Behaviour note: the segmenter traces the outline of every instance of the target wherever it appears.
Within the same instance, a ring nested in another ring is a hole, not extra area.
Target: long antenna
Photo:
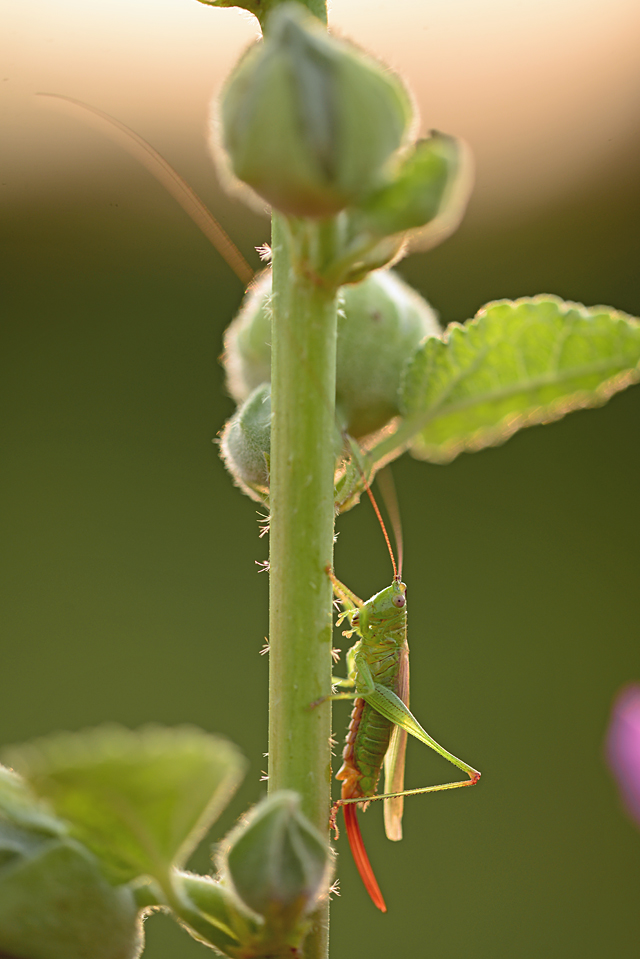
[[[400,576],[393,552],[389,536],[380,511],[372,491],[367,481],[363,476],[366,491],[372,504],[382,530],[392,563],[394,575],[394,581],[400,581]]]
[[[108,114],[92,106],[73,98],[51,93],[38,93],[37,96],[64,102],[80,108],[101,121],[97,124],[103,132],[107,131],[159,181],[181,206],[208,239],[245,286],[251,282],[254,272],[233,242],[198,195],[166,160],[142,137],[120,121]]]
[[[360,473],[364,487],[370,500],[382,530],[391,560],[394,574],[394,581],[400,581],[402,565],[400,561],[400,572],[397,566],[387,529],[360,460],[361,449],[353,438],[346,434],[352,453],[352,457]],[[395,517],[385,498],[385,502],[391,519],[397,544],[400,544],[399,558],[402,559],[401,550],[402,537],[398,541],[399,519],[399,511],[396,496],[395,501]],[[396,528],[396,518],[398,523]],[[385,496],[385,490],[382,495]]]
[[[399,577],[402,578],[403,560],[403,535],[401,517],[394,478],[390,467],[386,466],[376,474],[376,480],[393,530],[396,547]]]

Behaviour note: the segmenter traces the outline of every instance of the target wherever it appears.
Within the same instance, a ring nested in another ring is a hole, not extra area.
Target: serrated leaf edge
[[[640,381],[640,362],[633,367],[626,367],[591,390],[580,390],[557,399],[546,405],[520,413],[509,414],[493,426],[479,428],[465,437],[438,444],[421,444],[412,440],[422,429],[436,418],[442,403],[423,414],[401,420],[398,429],[370,450],[370,455],[378,470],[409,448],[414,457],[440,465],[448,464],[462,452],[476,452],[488,447],[501,445],[520,429],[555,422],[571,412],[603,405],[615,394]],[[584,319],[591,319],[604,312],[614,321],[621,321],[635,327],[640,326],[640,319],[605,305],[586,306],[577,302],[565,300],[554,294],[539,294],[533,297],[522,297],[515,300],[505,298],[488,302],[466,323],[451,322],[439,338],[446,346],[455,332],[467,333],[469,327],[479,325],[489,311],[500,306],[518,307],[524,305],[547,303],[556,304],[562,313],[576,312]],[[582,373],[597,372],[598,368],[614,365],[617,358],[610,356],[604,359],[571,371],[572,377]],[[481,396],[447,409],[447,415],[482,401]],[[492,397],[503,397],[523,391],[522,384],[505,389],[501,394],[491,393]],[[553,382],[553,377],[540,377],[529,381],[529,386]],[[452,387],[471,372],[468,368],[452,382]]]
[[[407,445],[415,457],[440,465],[444,465],[450,462],[463,452],[476,452],[488,447],[502,445],[516,432],[523,428],[550,423],[561,419],[569,413],[580,409],[595,408],[604,404],[616,393],[640,381],[640,369],[636,367],[617,374],[592,391],[577,391],[547,405],[524,413],[507,415],[493,427],[480,428],[464,439],[438,445],[413,446],[410,440]]]

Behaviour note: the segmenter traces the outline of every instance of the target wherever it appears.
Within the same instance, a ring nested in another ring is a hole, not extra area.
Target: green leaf
[[[40,832],[46,835],[59,836],[66,835],[66,824],[52,816],[48,810],[44,807],[44,803],[33,794],[24,781],[18,774],[4,766],[0,766],[0,831],[2,827],[2,821],[9,821],[33,832]]]
[[[137,959],[143,948],[142,924],[131,888],[127,886],[114,887],[104,877],[99,860],[75,840],[68,838],[44,840],[15,827],[14,836],[16,855],[0,867],[0,956],[36,959]],[[9,837],[6,826],[0,824],[5,844]]]
[[[432,338],[424,342],[407,369],[402,390],[403,413],[406,418],[393,438],[385,441],[373,452],[383,454],[382,446],[402,442],[416,457],[444,464],[465,450],[472,451],[502,443],[521,427],[553,421],[574,410],[603,404],[614,393],[640,380],[640,322],[605,305],[589,308],[548,295],[511,301],[503,300],[488,304],[466,325],[451,324],[442,340]]]
[[[243,774],[245,762],[234,744],[193,727],[165,728],[151,725],[134,732],[114,724],[76,733],[55,734],[5,751],[5,759],[22,773],[36,794],[49,800],[56,813],[71,824],[73,834],[99,857],[112,881],[126,881],[149,874],[165,885],[170,866],[180,867],[228,801]]]

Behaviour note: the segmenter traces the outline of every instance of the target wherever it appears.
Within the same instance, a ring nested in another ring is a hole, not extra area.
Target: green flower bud
[[[420,342],[429,336],[438,336],[441,332],[435,312],[425,300],[396,274],[389,271],[377,271],[357,285],[343,287],[341,291],[345,319],[339,321],[338,332],[336,405],[350,435],[356,438],[375,432],[400,413],[399,389],[404,367],[415,353]]]
[[[266,270],[250,286],[242,302],[239,312],[225,332],[223,363],[226,374],[226,384],[229,393],[238,405],[244,402],[252,391],[262,384],[270,382],[271,370],[271,324],[272,312],[271,305],[272,277],[271,270]]]
[[[291,926],[301,917],[313,911],[319,900],[327,894],[333,869],[333,858],[329,844],[300,812],[298,794],[287,791],[281,791],[271,795],[254,807],[249,814],[229,835],[222,849],[220,860],[221,873],[229,878],[239,898],[255,913],[262,916],[272,925]]]
[[[341,288],[338,327],[336,400],[339,417],[349,435],[360,437],[380,429],[393,417],[399,414],[399,386],[404,367],[425,337],[440,335],[440,329],[435,312],[423,298],[392,271],[377,271],[360,283]],[[271,311],[270,307],[271,277],[266,272],[247,295],[239,313],[225,335],[225,363],[229,392],[240,403],[259,385],[270,378]]]
[[[463,142],[449,136],[435,132],[430,138],[418,141],[413,149],[405,158],[390,183],[366,198],[359,210],[353,213],[351,228],[356,232],[360,228],[383,238],[399,233],[424,228],[438,218],[438,242],[442,241],[458,224],[466,207],[472,183],[472,165],[470,152]],[[446,221],[447,229],[442,230]]]
[[[194,938],[209,943],[226,955],[234,957],[247,954],[242,951],[247,944],[258,939],[262,932],[262,921],[250,915],[230,887],[211,877],[176,871],[173,876],[173,884],[179,894],[172,907],[177,918]]]
[[[325,217],[338,212],[384,184],[390,163],[408,140],[413,117],[412,103],[401,81],[380,64],[350,44],[329,35],[319,21],[309,15],[297,2],[280,5],[269,18],[266,38],[248,50],[227,81],[220,99],[221,136],[233,173],[276,209],[293,216]]]
[[[271,418],[270,383],[264,383],[252,392],[243,404],[226,424],[220,438],[221,454],[227,468],[240,488],[253,498],[262,501],[268,492]]]
[[[81,844],[67,837],[53,837],[18,826],[6,819],[0,818],[0,954],[28,959],[137,959],[143,948],[142,930],[133,893],[128,886],[113,887],[105,880],[96,858]]]
[[[245,401],[225,425],[220,438],[221,455],[227,468],[240,488],[252,498],[260,502],[264,502],[269,493],[269,477],[271,422],[271,405],[270,382],[264,382],[253,390]],[[343,449],[342,436],[336,425],[334,437],[334,447],[336,459],[341,456]]]

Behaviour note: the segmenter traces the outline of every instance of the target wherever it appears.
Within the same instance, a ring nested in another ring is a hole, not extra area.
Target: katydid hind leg
[[[376,683],[374,692],[363,694],[366,701],[383,716],[432,749],[468,775],[471,782],[476,782],[480,777],[480,772],[458,758],[443,747],[424,730],[405,704],[393,691]]]

